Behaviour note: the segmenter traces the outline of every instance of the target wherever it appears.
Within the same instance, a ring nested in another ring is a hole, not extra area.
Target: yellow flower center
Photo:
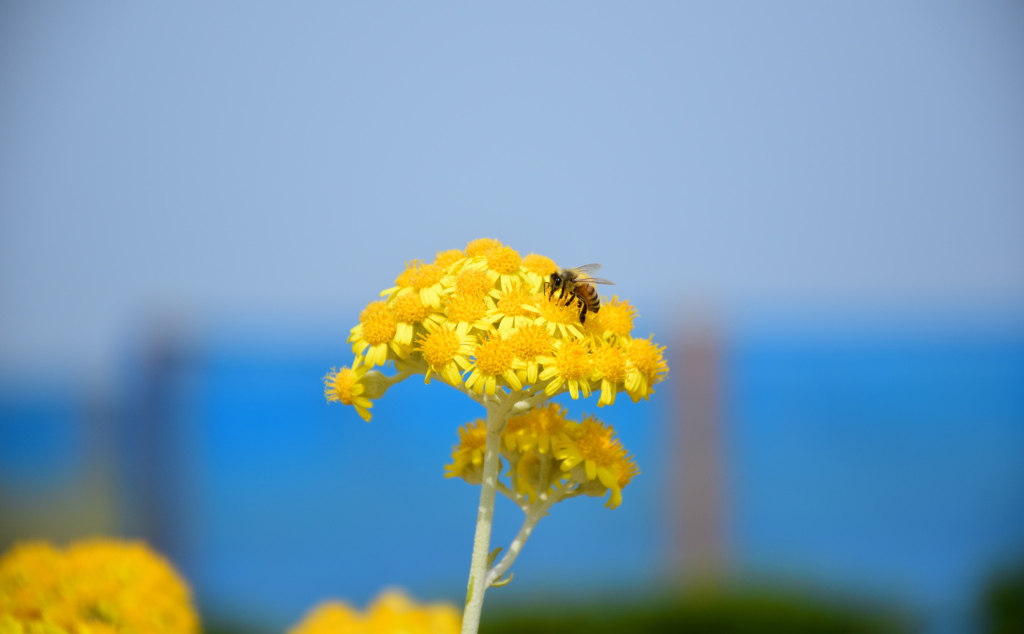
[[[481,319],[486,314],[487,306],[482,297],[465,295],[457,293],[450,297],[447,304],[446,311],[449,321],[458,323],[459,322],[471,323]]]
[[[519,270],[521,262],[519,254],[513,248],[506,246],[499,246],[488,251],[486,254],[488,265],[490,269],[502,274],[512,274]]]
[[[464,295],[481,298],[489,292],[494,286],[490,278],[485,271],[477,269],[466,269],[459,274],[456,280],[456,291]]]
[[[634,366],[639,372],[650,376],[662,370],[664,363],[661,352],[663,349],[646,339],[637,339],[631,341],[628,346],[627,353]]]
[[[460,249],[453,249],[439,252],[435,258],[434,264],[442,267],[446,269],[459,260],[465,257],[465,255]]]
[[[557,265],[551,259],[541,255],[532,253],[523,258],[522,267],[526,270],[545,277],[558,270]]]
[[[359,378],[357,373],[350,368],[344,367],[340,371],[330,374],[327,379],[326,396],[329,401],[339,401],[345,405],[352,405],[355,396],[363,392],[362,386],[359,383]]]
[[[360,313],[360,322],[363,328],[363,338],[372,345],[386,343],[394,337],[397,327],[395,318],[387,304],[381,300],[370,304]]]
[[[578,340],[567,339],[555,354],[554,359],[560,376],[570,380],[583,378],[587,375],[592,367],[590,353],[586,346]]]
[[[504,294],[497,304],[498,310],[502,313],[509,316],[521,316],[529,314],[530,311],[524,308],[524,304],[536,304],[537,297],[527,292],[520,287],[516,287]]]
[[[452,328],[441,328],[421,338],[419,348],[428,364],[435,369],[440,368],[453,360],[460,350],[460,337]]]
[[[429,308],[422,303],[418,293],[407,293],[402,295],[397,296],[390,304],[392,312],[396,321],[412,324],[421,322],[429,313]]]
[[[514,359],[514,353],[511,344],[506,340],[497,337],[493,337],[477,346],[475,353],[475,364],[480,373],[487,375],[499,375],[509,370]]]
[[[468,257],[474,257],[484,255],[492,249],[502,246],[501,242],[495,239],[487,238],[483,238],[474,240],[467,244],[465,251]]]
[[[613,297],[611,301],[602,305],[599,313],[593,317],[597,326],[609,333],[621,337],[628,336],[632,330],[633,323],[636,313],[635,308],[626,301],[619,301],[618,297]]]
[[[529,362],[538,356],[549,354],[553,339],[544,327],[533,324],[529,324],[519,329],[510,336],[509,341],[515,357]]]
[[[614,382],[620,382],[624,380],[626,373],[626,358],[624,353],[620,348],[613,346],[603,346],[594,352],[592,356],[592,361],[594,368],[602,377]]]

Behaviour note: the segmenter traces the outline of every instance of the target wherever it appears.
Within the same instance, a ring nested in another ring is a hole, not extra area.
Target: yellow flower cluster
[[[581,324],[579,305],[550,296],[549,277],[559,269],[551,259],[534,253],[522,257],[517,251],[490,238],[471,241],[464,250],[440,251],[432,263],[409,262],[390,287],[364,309],[349,338],[355,357],[353,364],[325,376],[326,399],[354,406],[361,417],[369,421],[372,403],[394,383],[414,374],[423,374],[427,383],[434,376],[482,401],[501,391],[521,393],[524,399],[536,396],[545,399],[567,391],[573,399],[600,391],[598,406],[612,404],[618,392],[624,391],[635,401],[648,398],[668,370],[662,348],[649,339],[632,337],[635,309],[626,301],[613,297]],[[387,377],[379,369],[391,361],[398,373]]]
[[[166,634],[191,634],[199,631],[199,620],[191,601],[189,588],[165,559],[140,542],[126,542],[103,539],[81,540],[62,551],[45,542],[29,542],[18,544],[0,558],[0,634]]]
[[[639,472],[635,462],[618,440],[612,428],[589,416],[578,422],[567,420],[565,409],[553,403],[536,408],[525,415],[510,418],[502,434],[501,456],[508,464],[507,476],[512,486],[500,485],[499,490],[524,508],[552,499],[556,501],[577,495],[601,496],[610,492],[606,506],[613,509],[622,503],[622,490]],[[453,463],[446,466],[446,477],[460,477],[472,484],[479,484],[481,480],[486,430],[482,419],[459,428],[459,444],[453,448]]]
[[[316,607],[298,624],[290,630],[288,634],[455,634],[460,631],[461,619],[458,611],[453,605],[442,603],[420,606],[399,590],[389,590],[380,596],[362,613],[343,602],[331,601],[323,603]]]

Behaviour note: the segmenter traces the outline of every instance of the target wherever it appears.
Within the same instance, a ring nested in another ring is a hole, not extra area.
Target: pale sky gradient
[[[404,262],[487,235],[572,265],[599,260],[620,293],[658,308],[696,299],[727,307],[752,302],[911,302],[1019,304],[1024,301],[1024,8],[1014,1],[962,2],[606,3],[602,2],[448,3],[91,3],[7,2],[0,12],[0,370],[9,375],[64,368],[70,373],[110,371],[124,338],[154,313],[178,312],[197,320],[238,317],[340,321],[390,283]]]

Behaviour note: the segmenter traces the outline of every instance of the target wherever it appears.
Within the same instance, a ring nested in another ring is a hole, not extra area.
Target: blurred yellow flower
[[[390,590],[381,594],[363,613],[340,601],[328,601],[317,606],[298,624],[291,629],[288,634],[457,634],[460,630],[460,614],[454,606],[444,603],[421,605],[416,603],[400,590]]]
[[[191,601],[190,590],[168,561],[140,542],[128,542],[105,539],[91,539],[77,542],[62,551],[45,542],[29,542],[18,544],[0,558],[0,634],[190,634],[199,632],[199,619]]]

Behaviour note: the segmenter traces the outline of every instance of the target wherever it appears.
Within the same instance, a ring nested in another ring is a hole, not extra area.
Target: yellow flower
[[[559,270],[554,261],[544,256],[532,253],[523,258],[522,262],[523,272],[523,276],[527,283],[529,288],[535,292],[541,290],[548,281],[551,274]]]
[[[399,590],[388,590],[383,593],[362,613],[340,601],[329,601],[321,604],[313,610],[298,624],[289,630],[289,634],[455,634],[461,630],[461,616],[455,607],[446,603],[419,605]]]
[[[592,417],[585,417],[575,437],[569,434],[563,434],[554,455],[562,461],[561,470],[570,473],[573,480],[580,484],[580,490],[589,495],[602,495],[607,491],[612,491],[606,506],[616,508],[622,501],[621,489],[639,472],[633,460],[615,436],[615,430]]]
[[[438,253],[435,258],[434,263],[439,266],[450,272],[459,263],[467,257],[464,252],[458,249],[452,249],[444,251]]]
[[[381,291],[380,295],[390,298],[402,293],[413,292],[419,294],[423,303],[428,305],[435,309],[441,309],[441,297],[444,290],[442,281],[446,274],[446,267],[436,263],[425,263],[418,261],[407,262],[406,269],[396,279],[395,286]]]
[[[460,326],[462,331],[479,330],[486,331],[491,329],[491,325],[484,319],[493,303],[489,297],[472,295],[456,291],[448,300],[446,306],[446,315],[448,323]]]
[[[338,401],[345,405],[354,406],[362,419],[367,422],[372,418],[369,409],[373,407],[372,403],[365,394],[367,390],[364,381],[368,367],[357,364],[355,368],[344,367],[340,370],[333,370],[324,377],[326,398],[330,402]]]
[[[592,356],[594,370],[593,379],[601,381],[601,395],[598,401],[598,407],[613,404],[619,386],[623,384],[627,371],[627,360],[624,352],[618,345],[605,345],[597,347]]]
[[[539,313],[534,323],[545,326],[549,332],[561,338],[568,338],[579,339],[584,337],[583,329],[579,319],[580,311],[578,304],[571,301],[567,304],[564,300],[560,300],[557,295],[550,298],[546,297],[539,300],[536,306],[528,306],[529,310]]]
[[[470,368],[472,364],[469,358],[473,351],[475,339],[448,325],[444,325],[421,338],[417,350],[422,353],[423,358],[428,367],[425,373],[425,382],[429,383],[431,373],[439,373],[450,385],[457,386],[462,383],[461,371]]]
[[[553,338],[544,327],[534,324],[529,324],[515,330],[509,337],[509,342],[512,347],[515,358],[521,362],[523,367],[517,370],[521,381],[528,384],[533,384],[537,382],[539,377],[540,359],[550,356],[553,344]]]
[[[664,347],[656,345],[648,339],[633,339],[626,345],[626,354],[629,362],[625,382],[625,388],[634,402],[648,398],[653,391],[653,385],[663,380],[668,371],[668,366],[663,357]]]
[[[199,632],[199,622],[187,586],[168,562],[141,542],[128,542],[103,539],[91,539],[74,543],[63,551],[43,542],[20,543],[0,558],[0,616],[0,632],[61,633],[73,634],[127,632],[142,634],[193,634]]]
[[[338,601],[327,601],[318,605],[305,616],[301,622],[289,630],[289,634],[334,634],[344,632],[363,632],[363,616],[346,603]]]
[[[602,302],[599,312],[589,316],[586,323],[587,329],[604,339],[619,338],[628,338],[631,333],[637,310],[627,301],[620,301],[616,295],[608,302]]]
[[[498,336],[489,336],[477,346],[474,352],[474,360],[470,375],[466,381],[466,387],[473,390],[478,394],[486,393],[491,396],[495,394],[499,380],[513,390],[518,391],[522,389],[522,384],[515,370],[518,366],[515,359],[514,350],[509,341]]]
[[[369,367],[380,366],[384,365],[387,360],[388,347],[392,347],[397,353],[400,349],[393,341],[397,333],[397,323],[394,315],[387,303],[383,301],[377,301],[368,305],[360,314],[360,323],[351,329],[349,341],[353,343],[352,350],[358,356],[363,356]]]
[[[532,324],[536,318],[537,305],[540,300],[540,294],[529,292],[520,285],[515,285],[502,294],[494,307],[489,310],[486,318],[489,323],[498,323],[498,332],[507,333],[517,328]]]
[[[424,304],[417,293],[400,294],[389,302],[389,307],[396,322],[396,328],[393,347],[400,358],[406,358],[411,351],[415,333],[432,330],[438,321],[444,320],[441,316],[431,311],[430,307]]]
[[[502,246],[501,242],[497,240],[489,238],[479,238],[468,243],[465,252],[468,257],[473,257],[484,256],[491,250]]]
[[[503,433],[503,444],[508,449],[523,452],[535,449],[542,454],[549,453],[553,444],[553,439],[559,437],[564,433],[568,423],[565,409],[559,405],[549,403],[535,408],[524,415],[510,418]]]
[[[553,345],[554,351],[553,356],[549,357],[545,356],[538,359],[544,367],[538,378],[542,381],[550,381],[545,389],[546,394],[553,396],[559,392],[563,385],[567,385],[570,394],[573,399],[578,399],[581,392],[584,397],[589,396],[590,390],[589,380],[592,369],[592,360],[587,340],[567,339],[555,340]]]
[[[471,484],[477,484],[481,483],[486,440],[486,428],[483,420],[478,419],[459,428],[459,443],[453,448],[452,457],[454,463],[445,467],[445,477],[461,477]]]

